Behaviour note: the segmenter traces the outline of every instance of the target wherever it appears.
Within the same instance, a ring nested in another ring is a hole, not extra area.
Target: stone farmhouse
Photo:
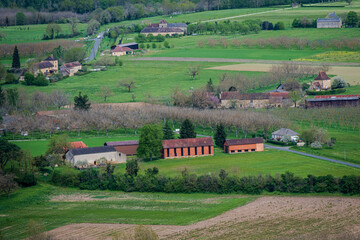
[[[309,90],[316,91],[327,90],[331,89],[331,80],[329,76],[323,71],[322,70],[310,85]]]
[[[174,158],[194,157],[203,156],[214,156],[214,145],[213,141],[211,137],[204,137],[202,138],[196,138],[180,139],[164,140],[162,146],[163,144],[163,159]]]
[[[167,35],[171,36],[176,35],[182,35],[186,33],[187,29],[187,24],[183,23],[168,23],[164,20],[161,20],[159,24],[150,24],[139,33],[143,34],[147,36],[147,35],[151,34],[155,36],[160,35],[166,36]]]
[[[93,166],[95,165],[104,164],[105,162],[114,163],[126,163],[126,154],[116,151],[115,147],[107,146],[103,146],[101,147],[80,148],[74,149],[70,149],[66,154],[66,159],[72,166],[87,165]]]
[[[228,108],[235,107],[240,109],[259,108],[281,107],[285,105],[285,104],[290,105],[291,103],[289,97],[289,92],[280,92],[258,93],[242,94],[236,91],[232,91],[230,92],[222,92],[220,95],[220,106],[223,108]]]
[[[117,151],[123,153],[127,155],[135,155],[137,154],[137,150],[139,143],[139,141],[138,140],[135,140],[131,141],[122,141],[106,142],[105,141],[104,146],[110,146],[114,147]]]
[[[231,154],[236,153],[253,152],[258,151],[264,151],[264,142],[262,138],[252,138],[248,139],[227,139],[224,144],[224,152],[227,153]]]
[[[308,108],[332,107],[340,107],[355,106],[360,106],[360,95],[330,95],[326,96],[317,96],[313,99],[306,99],[305,102],[305,107]]]
[[[272,133],[272,139],[279,141],[284,141],[287,137],[292,140],[290,141],[297,142],[299,139],[299,133],[296,132],[290,129],[286,128],[280,128],[280,129]]]
[[[317,21],[317,28],[341,28],[342,26],[342,22],[341,18],[339,18],[334,12],[330,14],[325,18],[318,18]]]
[[[64,76],[72,76],[76,73],[81,69],[82,69],[82,65],[77,61],[75,62],[67,63],[63,64],[60,68],[60,73]]]
[[[124,47],[116,46],[115,48],[110,51],[112,56],[121,56],[129,54],[131,54],[133,51],[134,50],[128,47]]]
[[[58,60],[53,57],[53,55],[51,55],[46,58],[46,59],[42,61],[37,64],[38,70],[34,73],[36,74],[40,73],[40,72],[46,76],[48,76],[52,74],[57,74],[58,72]]]

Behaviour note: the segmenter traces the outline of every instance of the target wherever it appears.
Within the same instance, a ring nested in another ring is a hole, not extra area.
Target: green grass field
[[[45,229],[48,230],[71,223],[118,223],[141,224],[158,224],[185,225],[213,217],[231,209],[241,206],[255,199],[257,197],[247,197],[239,198],[233,195],[200,194],[127,193],[121,192],[97,191],[89,191],[61,188],[43,184],[19,190],[8,198],[0,196],[0,217],[1,235],[3,239],[21,239],[27,236],[26,233],[29,220],[34,220],[43,224]]]

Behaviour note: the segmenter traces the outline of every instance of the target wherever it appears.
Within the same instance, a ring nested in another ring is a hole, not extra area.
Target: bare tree
[[[135,80],[131,78],[129,79],[124,79],[120,81],[119,81],[118,85],[124,87],[129,91],[127,92],[131,92],[132,91],[130,90],[135,88]]]
[[[59,109],[71,103],[72,102],[68,99],[70,98],[68,94],[67,94],[62,90],[53,90],[55,91],[51,92],[50,98],[53,105],[57,107]]]
[[[188,75],[193,79],[191,80],[195,80],[195,78],[198,74],[199,76],[200,70],[200,66],[198,65],[194,66],[189,66],[189,68],[187,70],[187,75]]]
[[[99,91],[98,96],[99,96],[103,98],[104,98],[104,102],[106,102],[107,98],[113,96],[114,96],[114,94],[112,90],[108,87],[106,86],[104,86],[100,88],[100,93]]]
[[[73,18],[69,18],[68,21],[70,25],[72,34],[74,37],[77,33],[77,29],[76,28],[79,22],[79,20],[75,17],[71,17]]]

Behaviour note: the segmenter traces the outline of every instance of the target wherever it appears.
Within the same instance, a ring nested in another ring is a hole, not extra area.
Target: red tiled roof
[[[123,146],[138,145],[139,143],[139,141],[137,140],[134,140],[130,141],[121,141],[107,142],[103,145],[105,146]]]
[[[112,50],[110,51],[113,52],[128,52],[133,51],[133,50],[127,47],[121,47],[117,46]]]
[[[54,67],[53,64],[47,61],[43,61],[38,63],[38,67],[39,69],[50,68]]]
[[[329,80],[330,79],[327,74],[323,71],[321,71],[322,72],[319,72],[318,76],[314,79],[316,80]]]
[[[72,142],[70,143],[72,148],[88,148],[88,146],[86,144],[81,141],[76,141],[78,142]]]
[[[229,146],[234,145],[244,145],[249,144],[264,143],[263,138],[251,138],[247,139],[228,139],[225,141],[225,145]]]
[[[77,61],[73,62],[67,63],[64,64],[66,68],[71,68],[81,66],[81,64]]]
[[[211,137],[204,137],[202,138],[196,138],[180,139],[164,140],[162,145],[164,149],[171,148],[191,147],[212,146],[214,145],[213,141]]]

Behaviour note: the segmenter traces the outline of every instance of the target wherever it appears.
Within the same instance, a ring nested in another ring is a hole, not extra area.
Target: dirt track
[[[360,239],[360,198],[322,197],[262,197],[244,206],[226,212],[216,217],[193,224],[185,226],[163,225],[155,225],[151,226],[157,233],[161,239],[272,239]],[[135,225],[127,224],[93,224],[83,223],[81,224],[72,224],[55,229],[49,232],[56,239],[112,239],[112,236],[132,231]]]

